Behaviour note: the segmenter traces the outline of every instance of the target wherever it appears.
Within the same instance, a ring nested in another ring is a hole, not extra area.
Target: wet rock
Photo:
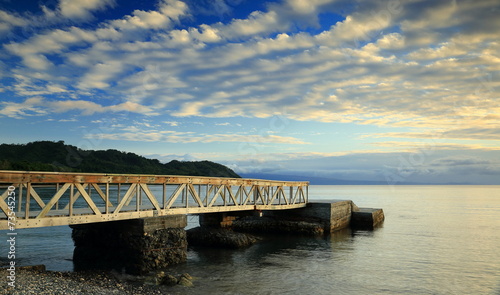
[[[308,221],[288,220],[284,219],[262,218],[247,217],[233,222],[232,228],[236,231],[255,233],[285,233],[316,236],[314,235],[323,235],[325,232],[325,225],[320,222]]]
[[[154,275],[146,277],[144,282],[147,284],[154,285],[162,285],[167,275],[165,272],[161,271],[160,272],[156,272]]]
[[[178,282],[178,286],[179,285],[186,287],[190,287],[194,286],[191,280],[190,280],[183,276],[181,276]]]
[[[252,235],[243,233],[238,233],[227,229],[215,228],[197,227],[187,231],[187,239],[189,245],[200,246],[220,247],[227,248],[241,248],[249,246],[257,242],[258,238]]]
[[[27,270],[31,271],[42,272],[46,271],[46,266],[44,265],[34,265],[30,266],[24,266],[18,267],[18,269]]]
[[[171,275],[166,275],[163,280],[162,283],[162,285],[170,286],[174,286],[177,285],[178,281],[179,281],[175,276]]]
[[[119,270],[124,269],[129,274],[146,274],[152,270],[161,269],[174,264],[185,262],[187,258],[187,243],[185,230],[181,228],[162,228],[154,230],[154,226],[147,227],[141,224],[146,221],[136,220],[123,221],[89,224],[72,226],[73,230],[72,235],[75,245],[73,259],[75,270],[98,269],[114,269]]]

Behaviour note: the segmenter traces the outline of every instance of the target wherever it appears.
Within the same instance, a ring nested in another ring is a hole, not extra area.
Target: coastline
[[[108,271],[91,271],[71,272],[49,271],[42,271],[30,268],[21,268],[16,271],[16,284],[14,288],[8,287],[5,282],[0,289],[0,295],[35,294],[41,295],[58,294],[72,294],[76,295],[83,294],[135,294],[139,295],[154,294],[171,294],[176,292],[172,288],[183,288],[182,286],[174,287],[151,285],[139,281],[137,278]]]

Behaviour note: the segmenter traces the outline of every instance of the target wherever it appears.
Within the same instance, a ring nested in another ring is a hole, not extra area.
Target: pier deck
[[[43,172],[0,171],[0,230],[92,223],[160,216],[184,214],[195,214],[251,210],[274,210],[293,209],[305,207],[308,201],[308,182],[262,180],[250,179],[156,175],[107,174]]]

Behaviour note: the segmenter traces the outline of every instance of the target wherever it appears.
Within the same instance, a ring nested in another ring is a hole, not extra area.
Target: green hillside
[[[181,162],[175,160],[165,164],[156,159],[148,159],[137,154],[110,149],[106,150],[83,150],[71,145],[67,145],[62,141],[57,142],[45,141],[38,141],[25,144],[0,144],[0,170],[41,171],[56,171],[102,173],[137,174],[178,175],[223,177],[240,178],[234,171],[223,165],[208,161]]]

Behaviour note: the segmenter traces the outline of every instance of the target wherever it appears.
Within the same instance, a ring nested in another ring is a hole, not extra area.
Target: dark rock
[[[41,265],[23,266],[17,268],[21,270],[26,270],[40,272],[45,272],[46,270],[46,266],[42,264],[43,265]]]
[[[322,235],[325,233],[324,224],[320,222],[306,221],[288,220],[268,218],[247,217],[233,222],[233,228],[235,231],[248,232],[275,233],[286,233],[304,235]]]
[[[162,219],[133,220],[88,224],[72,226],[73,230],[72,236],[76,247],[75,247],[73,259],[75,270],[96,269],[115,269],[120,271],[124,269],[131,274],[145,274],[153,270],[162,269],[171,265],[187,261],[187,246],[186,233],[183,228],[161,228]],[[160,229],[154,230],[156,224],[148,225],[155,221]]]
[[[163,285],[169,286],[173,286],[177,285],[179,280],[174,276],[172,275],[166,275],[163,281],[162,282]]]
[[[193,285],[192,281],[183,276],[182,275],[178,282],[178,286],[179,285],[187,287],[192,287]]]
[[[255,243],[258,241],[258,238],[252,235],[241,233],[234,232],[228,229],[197,227],[187,231],[187,239],[189,245],[202,246],[218,247],[229,248],[239,248],[246,247]]]
[[[161,285],[165,279],[165,277],[168,275],[164,273],[166,272],[160,271],[151,276],[147,277],[146,276],[145,282],[153,285]]]

